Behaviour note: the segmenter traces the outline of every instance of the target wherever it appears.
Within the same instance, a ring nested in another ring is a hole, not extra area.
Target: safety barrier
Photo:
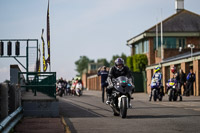
[[[18,75],[19,79],[18,83],[20,84],[21,76],[22,75],[24,75],[24,77],[28,77],[28,79],[26,79],[25,83],[27,84],[25,85],[21,85],[19,86],[21,87],[25,87],[26,89],[27,90],[32,89],[32,92],[33,90],[35,96],[37,95],[37,91],[41,92],[48,95],[48,96],[56,98],[56,72],[19,72]]]
[[[21,106],[18,108],[12,113],[5,118],[0,124],[0,132],[3,133],[7,133],[17,124],[20,119],[21,121],[21,119],[23,116],[22,112],[23,108]]]

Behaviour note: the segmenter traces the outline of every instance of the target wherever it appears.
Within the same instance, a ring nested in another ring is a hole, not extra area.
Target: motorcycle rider
[[[158,66],[157,66],[153,69],[155,69],[154,72],[155,72],[152,78],[152,81],[156,80],[154,81],[158,83],[160,88],[161,88],[161,94],[164,95],[164,92],[163,87],[161,82],[162,80],[162,75],[160,71],[161,68]],[[155,89],[151,87],[151,92],[149,97],[149,101],[151,101],[152,97],[152,90]]]
[[[114,90],[113,79],[115,79],[121,76],[126,76],[128,78],[132,85],[134,84],[132,84],[133,78],[131,72],[128,67],[124,65],[124,60],[122,58],[118,58],[115,60],[115,64],[114,66],[110,68],[107,80],[108,82],[108,86],[106,90],[107,94],[107,99],[106,104],[110,104],[110,100],[112,92],[113,88]],[[132,94],[134,91],[133,89]]]

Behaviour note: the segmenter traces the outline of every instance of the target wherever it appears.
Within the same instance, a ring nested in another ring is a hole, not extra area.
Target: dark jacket
[[[195,80],[195,74],[193,73],[189,73],[187,76],[187,81],[190,82],[194,82]]]
[[[178,71],[176,78],[176,81],[183,84],[184,83],[186,82],[186,74],[183,72],[181,75]]]
[[[98,74],[98,76],[101,76],[101,84],[103,84],[107,82],[108,72],[109,71],[104,70],[103,71],[99,71]]]
[[[132,76],[131,72],[127,66],[124,66],[123,70],[120,71],[114,66],[112,67],[111,68],[108,75],[108,82],[110,86],[112,84],[112,80],[113,78],[117,78],[121,76],[125,76],[130,79],[132,80],[133,79]]]

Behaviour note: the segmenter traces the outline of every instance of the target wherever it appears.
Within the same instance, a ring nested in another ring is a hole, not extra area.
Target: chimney
[[[184,0],[175,0],[175,5],[176,13],[177,13],[182,10],[184,9]]]

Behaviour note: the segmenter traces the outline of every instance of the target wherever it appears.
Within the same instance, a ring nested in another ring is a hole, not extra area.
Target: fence
[[[94,75],[93,76],[89,76],[87,79],[87,88],[90,90],[101,90],[101,80],[100,76]]]
[[[20,87],[24,87],[27,89],[25,90],[32,89],[32,92],[33,90],[35,96],[37,95],[37,91],[41,92],[48,95],[48,96],[56,98],[56,72],[19,72],[19,76],[18,74],[19,80],[19,84],[21,79],[22,81],[23,79],[19,78],[23,76],[20,75],[27,75],[23,77],[27,77],[29,78],[25,80],[26,84],[27,85],[20,85]]]

